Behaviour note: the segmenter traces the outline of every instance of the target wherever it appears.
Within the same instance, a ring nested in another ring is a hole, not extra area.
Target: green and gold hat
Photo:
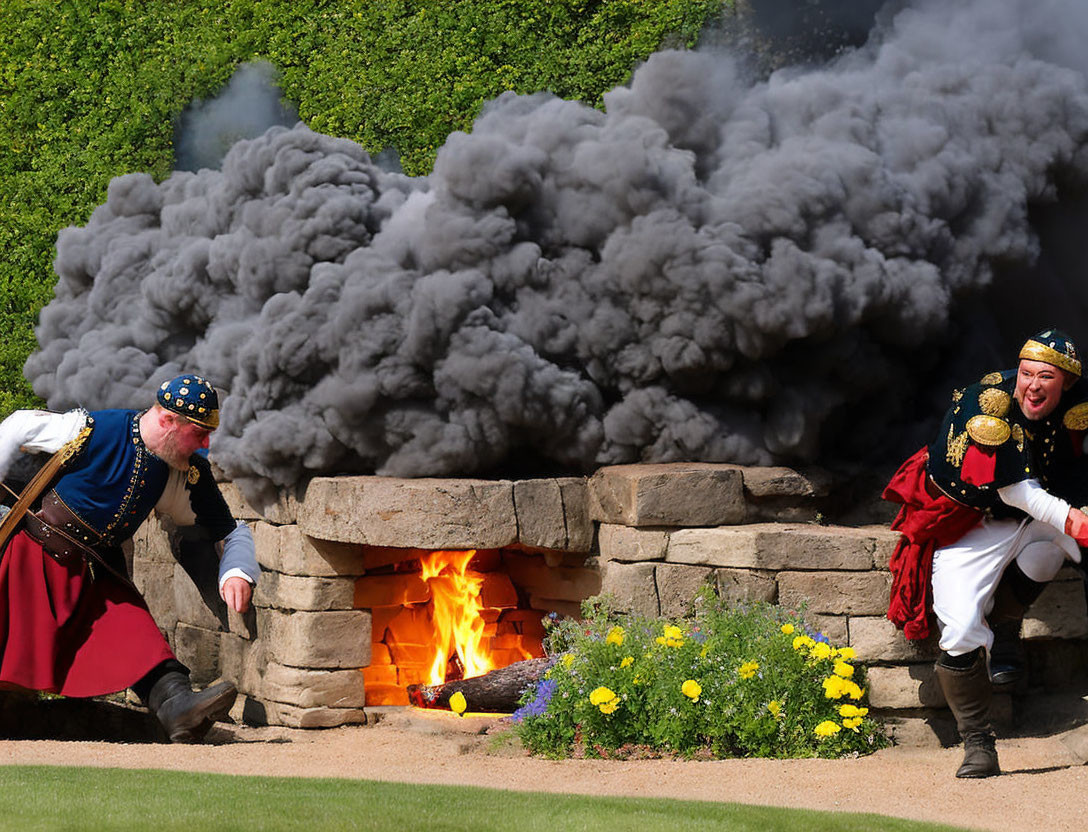
[[[1057,329],[1046,329],[1026,341],[1019,354],[1018,358],[1044,362],[1055,366],[1078,377],[1082,374],[1081,364],[1075,347],[1069,336]]]

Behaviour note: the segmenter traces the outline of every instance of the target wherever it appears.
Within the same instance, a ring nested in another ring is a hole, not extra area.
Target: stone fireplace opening
[[[364,547],[365,574],[355,582],[355,607],[371,612],[370,665],[362,669],[367,706],[409,705],[409,685],[433,685],[475,676],[524,660],[543,657],[544,618],[550,614],[570,615],[579,612],[576,596],[593,594],[598,584],[584,567],[584,555],[513,547],[459,550],[428,550]]]

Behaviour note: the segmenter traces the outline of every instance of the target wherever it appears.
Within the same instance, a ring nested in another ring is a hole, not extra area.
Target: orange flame
[[[462,551],[436,551],[420,558],[422,569],[421,576],[432,592],[435,655],[429,671],[428,684],[440,684],[445,681],[448,662],[454,651],[459,656],[466,678],[484,674],[496,667],[484,645],[485,622],[481,616],[482,606],[478,599],[484,580],[482,575],[466,570],[477,550]]]

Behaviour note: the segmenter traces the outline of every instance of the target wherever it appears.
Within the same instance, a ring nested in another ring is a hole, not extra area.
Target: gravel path
[[[317,731],[217,726],[209,736],[212,743],[200,746],[44,740],[0,740],[0,763],[168,769],[276,776],[342,777],[420,783],[480,785],[512,790],[665,797],[883,814],[1003,832],[1021,829],[1088,830],[1088,766],[1078,765],[1058,737],[1009,739],[998,742],[1004,776],[978,781],[959,781],[952,776],[961,756],[959,749],[891,748],[866,757],[848,760],[610,761],[588,760],[551,761],[536,759],[495,740],[496,720],[488,718],[459,719],[449,714],[404,710],[387,714],[377,725]]]

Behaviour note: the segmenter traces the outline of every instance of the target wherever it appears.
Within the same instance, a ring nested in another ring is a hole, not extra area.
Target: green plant
[[[852,648],[837,648],[806,626],[801,616],[768,604],[729,607],[708,593],[701,597],[694,617],[684,622],[615,615],[600,600],[586,606],[584,622],[565,621],[552,626],[548,638],[549,653],[560,656],[534,691],[528,692],[515,719],[519,736],[530,751],[550,756],[625,754],[646,749],[687,755],[785,757],[836,756],[874,751],[886,744],[886,737],[865,706],[865,668],[855,664]]]

